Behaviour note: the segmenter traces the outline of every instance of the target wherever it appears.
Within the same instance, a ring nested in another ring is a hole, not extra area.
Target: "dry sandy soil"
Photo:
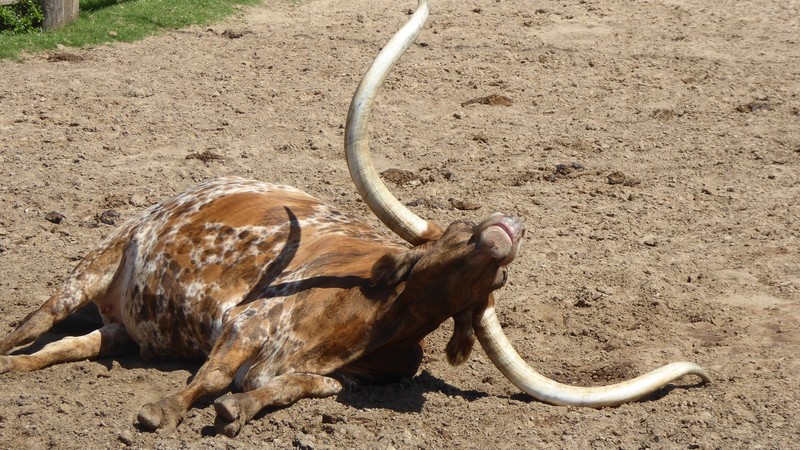
[[[749,0],[591,0],[581,1],[435,0],[429,25],[390,77],[378,101],[372,134],[378,170],[394,169],[388,186],[421,216],[442,223],[503,210],[523,216],[529,231],[524,253],[515,263],[497,306],[506,331],[524,358],[548,375],[564,382],[592,385],[618,381],[676,360],[694,360],[710,370],[715,382],[702,387],[690,376],[642,401],[600,410],[549,406],[522,395],[499,374],[479,348],[465,366],[449,367],[443,352],[451,324],[433,333],[421,373],[401,383],[360,388],[329,399],[309,400],[259,416],[234,439],[215,435],[210,403],[198,404],[173,433],[157,434],[137,430],[134,419],[141,406],[183,386],[197,367],[178,362],[147,363],[134,356],[66,364],[31,373],[0,375],[0,448],[533,448],[791,448],[800,440],[800,65],[800,4],[796,1]],[[139,42],[26,57],[22,62],[0,61],[0,331],[4,332],[47,298],[72,267],[122,220],[205,179],[232,174],[295,185],[377,225],[351,186],[342,156],[343,124],[351,93],[375,53],[406,18],[413,2],[320,0],[298,4],[270,0],[220,24],[171,32]],[[462,104],[492,94],[510,99],[510,104]],[[52,210],[66,217],[59,225],[47,220]]]

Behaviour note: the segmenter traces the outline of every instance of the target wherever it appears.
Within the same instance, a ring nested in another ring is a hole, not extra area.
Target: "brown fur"
[[[505,262],[492,259],[480,227],[463,221],[452,224],[438,239],[412,249],[392,241],[370,227],[295,189],[235,178],[210,181],[144,212],[122,227],[79,265],[62,286],[41,308],[27,317],[0,345],[2,355],[37,338],[58,321],[88,302],[96,302],[106,325],[97,332],[52,343],[32,355],[0,356],[0,372],[34,370],[53,364],[128,351],[137,347],[144,358],[196,359],[206,361],[191,382],[179,392],[142,408],[138,421],[148,429],[167,429],[176,426],[194,401],[201,396],[222,393],[233,380],[243,392],[220,397],[216,403],[218,431],[232,436],[264,406],[286,405],[300,398],[333,395],[341,390],[340,377],[356,381],[380,381],[415,374],[422,359],[422,338],[453,316],[456,330],[445,351],[452,364],[466,361],[474,344],[472,321],[491,303],[491,292],[505,281]],[[489,225],[500,219],[490,216]]]

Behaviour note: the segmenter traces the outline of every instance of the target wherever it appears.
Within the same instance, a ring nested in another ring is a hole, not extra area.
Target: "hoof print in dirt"
[[[213,161],[224,162],[225,158],[221,155],[210,150],[208,150],[198,153],[194,153],[187,155],[185,159],[189,160],[194,159],[200,160],[205,163],[208,163]]]
[[[458,199],[454,198],[449,198],[448,201],[452,207],[458,210],[466,211],[477,210],[481,208],[481,205],[477,203],[465,200]]]
[[[478,142],[485,144],[489,144],[489,138],[485,135],[482,133],[476,133],[478,134],[473,135],[472,140]]]
[[[559,179],[565,178],[569,178],[581,175],[585,168],[583,164],[575,162],[567,164],[557,164],[553,169],[551,173],[548,173],[542,176],[543,179],[550,182],[555,182]],[[518,177],[518,182],[523,183],[532,180],[535,175],[531,172],[526,172]]]
[[[580,163],[575,162],[568,164],[557,164],[554,169],[554,174],[558,176],[564,177],[572,174],[577,171],[581,171],[584,170],[584,165]]]
[[[635,177],[631,177],[620,171],[614,171],[607,176],[607,180],[608,184],[615,185],[620,185],[627,186],[631,187],[639,185],[641,181]]]
[[[47,60],[49,62],[72,62],[72,63],[85,61],[84,57],[76,54],[65,52],[58,52],[48,55]]]
[[[61,224],[66,218],[64,215],[58,212],[54,211],[53,211],[49,213],[43,218],[48,221],[55,224]]]
[[[481,97],[473,98],[464,102],[460,105],[463,107],[475,104],[494,106],[508,106],[512,105],[513,101],[508,97],[503,95],[495,94],[490,94],[490,95]]]
[[[670,109],[661,108],[657,108],[651,113],[651,117],[658,120],[669,120],[684,115],[681,113],[675,112],[674,110]]]
[[[746,104],[740,105],[736,107],[736,111],[743,113],[753,113],[761,111],[768,111],[772,110],[772,106],[765,100],[755,100]]]
[[[248,30],[231,30],[227,29],[221,33],[221,36],[225,37],[229,39],[238,39],[244,36],[249,34],[253,34],[255,32]]]
[[[521,186],[525,185],[530,182],[544,178],[538,172],[530,170],[527,170],[514,177],[511,181],[511,186]],[[555,179],[552,180],[555,181]]]
[[[407,184],[419,184],[420,178],[412,171],[394,168],[390,168],[380,173],[381,177],[386,180],[394,184],[399,186]]]
[[[412,200],[405,203],[405,206],[412,207],[425,207],[429,209],[436,210],[441,210],[450,209],[449,204],[444,203],[443,201],[435,198],[419,198]]]
[[[640,243],[648,247],[655,247],[659,245],[660,241],[658,237],[654,235],[650,234],[648,234],[640,239]]]
[[[101,223],[107,225],[116,225],[121,222],[121,215],[117,210],[113,209],[109,209],[104,211],[97,216],[97,220]]]

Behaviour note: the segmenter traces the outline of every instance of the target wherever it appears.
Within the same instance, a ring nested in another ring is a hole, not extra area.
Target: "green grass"
[[[118,41],[131,42],[153,34],[163,29],[175,29],[195,24],[209,24],[235,12],[237,5],[257,4],[262,0],[80,0],[80,15],[75,22],[55,31],[17,35],[0,35],[0,58],[18,58],[21,52],[36,52],[56,48],[57,45],[80,47]]]

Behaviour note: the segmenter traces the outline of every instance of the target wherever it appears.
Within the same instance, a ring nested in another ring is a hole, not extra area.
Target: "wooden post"
[[[42,0],[44,19],[42,26],[43,30],[51,30],[59,28],[74,21],[77,18],[79,9],[79,0]]]

